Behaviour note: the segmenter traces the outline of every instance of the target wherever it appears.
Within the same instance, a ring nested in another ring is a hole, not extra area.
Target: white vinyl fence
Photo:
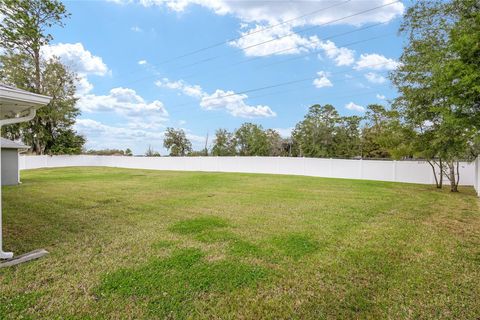
[[[140,157],[78,155],[74,156],[20,156],[20,169],[27,169],[74,166],[99,166],[142,169],[190,171],[255,173],[301,175],[307,176],[358,179],[428,184],[434,184],[434,177],[430,165],[424,161],[359,160],[308,158],[278,157]],[[471,163],[462,162],[460,166],[460,185],[474,186],[479,191],[479,159]]]

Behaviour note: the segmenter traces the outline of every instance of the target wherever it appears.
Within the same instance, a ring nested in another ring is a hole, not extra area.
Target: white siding
[[[19,182],[19,168],[18,149],[1,149],[1,177],[2,185],[17,185]]]

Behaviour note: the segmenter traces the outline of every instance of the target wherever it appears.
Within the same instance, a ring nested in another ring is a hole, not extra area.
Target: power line
[[[220,42],[201,48],[195,50],[163,61],[158,64],[159,65],[165,64],[176,60],[196,54],[219,46],[227,44],[233,41],[237,41],[248,36],[272,29],[279,26],[292,22],[296,20],[304,18],[308,16],[313,15],[326,10],[343,5],[351,1],[352,0],[348,0],[328,7],[318,9],[313,11],[282,22],[277,24],[268,26],[248,33],[225,41]]]
[[[234,48],[242,51],[246,50],[275,41],[291,36],[296,35],[324,26],[337,22],[341,21],[379,9],[396,3],[401,0],[398,0],[393,2],[372,8],[362,11],[343,17],[328,21],[324,23],[306,28],[302,29],[298,31],[292,32],[285,35],[274,38],[258,43],[244,47],[240,47]],[[194,66],[209,61],[215,60],[225,55],[226,54],[219,55],[198,61],[190,64],[186,66],[181,66],[180,69],[187,67]],[[177,68],[173,70],[178,70]]]
[[[354,45],[357,45],[361,43],[367,42],[381,38],[387,36],[395,34],[393,33],[388,33],[382,35],[353,42],[338,46],[342,48],[350,47]],[[316,54],[319,52],[318,50],[313,52],[277,62],[264,66],[263,68],[267,67],[271,65],[287,62],[293,60],[299,59],[312,54]],[[126,83],[128,85],[153,78],[157,77],[159,75],[151,75]],[[226,68],[230,68],[240,64],[238,63],[233,64],[222,67],[222,72]],[[180,78],[185,79],[191,78],[195,76],[200,73],[194,73],[187,76]],[[322,50],[326,52],[337,50],[337,48],[333,48],[329,49]],[[246,62],[250,62],[256,59],[250,59],[248,60],[243,60]],[[340,34],[330,37],[329,40],[340,35]],[[353,33],[351,31],[347,33]],[[361,30],[365,30],[365,28]],[[379,24],[375,25],[376,26]],[[373,26],[368,26],[371,27]]]
[[[299,48],[296,46],[295,46],[271,52],[267,55],[263,56],[257,56],[252,58],[244,59],[240,61],[221,67],[224,69],[233,67],[265,58],[274,55],[292,50]],[[347,35],[366,30],[377,26],[386,24],[386,22],[378,23],[357,29],[332,35],[325,38],[311,41],[310,44],[318,43]],[[190,74],[181,79],[186,79],[194,77],[202,73],[197,72],[196,73]],[[352,44],[348,44],[346,45],[342,45],[339,47],[344,47],[348,45],[354,45]],[[330,51],[328,49],[323,51]],[[174,69],[177,70],[179,69]]]
[[[357,16],[373,11],[377,10],[384,7],[400,2],[400,0],[397,0],[392,2],[372,8],[365,10],[346,16],[325,22],[325,23],[307,28],[294,32],[272,39],[259,43],[247,47],[239,48],[235,48],[239,50],[243,50],[251,48],[284,38],[290,36],[297,34],[323,26]],[[228,54],[219,55],[201,60],[188,65],[189,67],[201,64],[205,62],[211,61],[219,58]],[[144,77],[134,81],[126,83],[127,84],[136,83],[156,76],[147,76],[149,77]]]
[[[370,94],[378,93],[378,90],[372,90],[370,91],[363,91],[351,94],[345,95],[338,95],[331,97],[329,97],[329,100],[333,100],[337,99],[348,98],[367,95]],[[317,95],[312,95],[308,97],[309,101],[307,104],[312,104],[318,102],[317,100],[323,98],[323,96]],[[296,90],[290,90],[288,91],[279,91],[271,93],[260,95],[252,96],[248,98],[254,98],[266,96],[274,94],[281,94],[290,92]],[[223,117],[226,115],[222,113],[223,114],[211,115],[210,115],[206,118],[210,119],[214,119],[218,118]],[[175,116],[181,116],[187,114],[186,111],[187,112],[192,112],[190,111],[185,110],[186,112],[184,113],[176,113]],[[296,89],[301,89],[307,87],[305,86],[300,87],[302,88],[298,88]]]
[[[318,78],[318,76],[311,77],[305,78],[284,82],[279,83],[266,86],[248,89],[239,92],[235,92],[227,94],[217,97],[212,97],[202,98],[202,102],[206,101],[223,99],[228,97],[237,96],[243,95],[248,93],[261,91],[275,88],[282,87],[294,84],[308,81],[312,81]],[[383,65],[391,63],[387,61],[388,62],[384,62],[373,64],[363,66],[366,68],[370,68]],[[329,76],[334,75],[340,74],[344,74],[350,72],[345,70],[334,72],[329,74]],[[179,104],[173,107],[174,108],[181,107],[189,105],[193,105],[195,103],[189,102],[190,103]]]
[[[261,91],[268,89],[279,87],[286,86],[297,83],[314,80],[319,76],[314,76],[316,77],[311,77],[295,80],[284,82],[266,86],[255,88],[244,90],[237,93],[233,93],[218,97],[206,98],[202,100],[205,101],[216,99],[221,99],[232,96],[239,95],[248,94],[246,93]],[[381,62],[383,63],[379,63],[366,66],[367,67],[372,67],[389,63],[390,62]],[[342,72],[338,72],[332,73],[330,74],[335,74],[344,73],[343,70]]]
[[[313,55],[318,53],[320,51],[315,51],[308,53],[304,54],[287,59],[270,63],[262,66],[262,68],[270,67],[270,66],[279,64],[296,60],[301,59],[307,56]],[[343,45],[341,45],[342,48],[351,47],[351,46],[366,42],[375,40],[395,34],[396,33],[387,33],[381,35],[353,42]],[[332,51],[337,49],[338,48],[333,48]],[[331,51],[329,50],[323,50],[326,51]]]
[[[379,6],[362,11],[343,17],[336,19],[317,25],[310,27],[294,32],[272,39],[267,40],[256,44],[245,47],[239,48],[240,50],[244,50],[248,49],[274,41],[287,37],[300,34],[313,29],[337,22],[341,21],[369,12],[374,11],[381,8],[400,2],[400,0],[399,0]]]

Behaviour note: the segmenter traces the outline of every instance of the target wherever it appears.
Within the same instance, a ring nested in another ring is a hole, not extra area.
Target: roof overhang
[[[4,86],[0,86],[0,120],[11,118],[20,117],[27,112],[31,111],[31,109],[37,109],[49,103],[51,99],[50,97],[29,92],[11,87]]]

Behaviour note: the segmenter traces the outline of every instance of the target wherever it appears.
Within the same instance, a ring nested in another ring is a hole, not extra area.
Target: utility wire
[[[361,96],[371,94],[378,93],[378,90],[373,90],[369,91],[360,91],[352,94],[342,95],[338,95],[327,98],[331,100]],[[281,95],[289,92],[294,91],[305,88],[307,86],[303,86],[292,90],[288,90],[278,91],[260,95],[250,96],[248,98],[255,98],[277,94]],[[318,99],[324,98],[324,96],[318,95],[310,95],[308,98],[309,100],[307,104],[312,104],[318,102]],[[224,112],[214,115],[209,115],[207,119],[215,119],[220,118],[225,116]],[[183,110],[186,112],[175,113],[175,116],[182,116],[192,112],[189,110]],[[344,80],[349,80],[348,78]]]
[[[296,35],[327,25],[360,15],[388,6],[389,6],[398,2],[401,0],[397,0],[383,5],[372,8],[362,11],[343,17],[339,18],[317,25],[302,29],[298,31],[294,32],[272,39],[267,40],[262,42],[245,47],[238,48],[238,49],[243,50],[245,50],[261,45],[274,41],[287,37],[294,35]]]
[[[241,95],[253,92],[261,91],[273,88],[286,86],[297,83],[314,80],[319,76],[314,76],[316,77],[311,77],[294,80],[275,84],[261,87],[244,90],[237,93],[233,93],[225,95],[218,97],[204,98],[203,101],[206,101],[216,99],[222,99],[228,97],[237,95]],[[381,62],[383,63],[379,63],[366,66],[364,67],[373,67],[385,64],[390,62]],[[336,72],[330,74],[335,74],[344,73],[344,71],[340,72]]]
[[[296,60],[301,59],[308,56],[314,55],[319,53],[319,50],[300,55],[287,59],[285,59],[267,64],[262,66],[261,68],[266,68],[271,66],[280,64]],[[389,36],[396,34],[397,33],[387,33],[381,35],[361,40],[345,44],[346,45],[341,45],[342,48],[351,47],[351,46],[366,42],[375,40]],[[336,48],[335,48],[331,50],[336,50]],[[329,50],[323,50],[326,51],[331,51]]]
[[[396,34],[394,33],[388,33],[382,35],[353,42],[342,45],[338,46],[344,48],[360,44],[361,43],[372,41],[384,37]],[[261,68],[265,68],[271,65],[287,62],[291,60],[294,60],[302,58],[306,56],[316,54],[320,52],[319,50],[313,52],[280,61],[272,63]],[[139,82],[158,77],[158,75],[151,75],[126,83],[123,85],[128,85]],[[240,64],[236,63],[222,67],[220,74],[226,74],[229,72],[224,72],[225,68],[230,68]],[[187,76],[180,78],[185,79],[193,78],[200,73],[194,73]],[[331,48],[322,51],[326,52],[337,50],[337,48]],[[248,62],[255,60],[255,59],[244,60]],[[330,39],[337,36],[338,35],[333,35]],[[217,72],[213,74],[218,74]]]
[[[290,47],[272,52],[267,55],[263,56],[258,56],[242,60],[222,67],[222,69],[236,67],[236,66],[266,58],[266,57],[270,57],[274,55],[292,50],[299,48],[296,46],[292,46],[294,47]],[[366,30],[377,26],[386,24],[386,22],[382,22],[375,24],[345,32],[332,35],[325,38],[316,40],[312,40],[309,44],[321,43],[321,42],[329,40],[347,35]],[[202,74],[200,71],[195,73],[191,74],[181,78],[186,79],[194,77],[197,75]],[[343,47],[346,45],[341,45],[338,47]],[[329,49],[323,51],[329,51]],[[193,66],[191,64],[187,66]],[[178,70],[177,68],[173,71]]]
[[[284,82],[279,83],[266,86],[248,89],[241,91],[227,94],[217,97],[212,97],[202,98],[202,102],[227,98],[227,97],[238,96],[253,92],[256,92],[275,88],[282,87],[294,84],[308,81],[312,81],[318,78],[318,76],[311,77],[305,78]],[[366,68],[371,68],[387,64],[390,62],[382,62],[380,63],[372,64],[363,66]],[[176,108],[196,104],[196,103],[188,102],[189,103],[178,104],[172,108]],[[329,76],[333,75],[349,73],[347,72],[351,72],[343,70],[335,72],[329,74]]]
[[[357,16],[373,11],[377,10],[384,7],[400,2],[400,0],[397,0],[392,2],[365,10],[343,17],[328,21],[319,25],[314,26],[307,28],[294,32],[272,39],[255,44],[247,47],[237,48],[239,50],[243,50],[251,48],[284,38],[290,36],[297,34],[323,26]],[[220,55],[212,57],[207,58],[196,62],[187,66],[189,67],[201,64],[210,61],[214,60],[222,56],[229,55],[224,53],[224,55]],[[123,84],[126,85],[133,83],[136,83],[156,76],[147,76],[149,77],[144,77],[134,81]]]
[[[293,18],[282,22],[277,24],[272,25],[250,32],[241,36],[236,37],[220,42],[201,48],[192,51],[160,62],[158,65],[162,65],[176,60],[196,54],[204,51],[224,45],[229,43],[233,41],[237,41],[248,36],[269,30],[274,28],[294,21],[300,19],[304,18],[308,16],[313,15],[326,10],[343,5],[351,1],[351,0],[346,1],[323,8],[318,9],[308,13]]]
[[[328,21],[324,23],[306,28],[277,37],[258,43],[243,47],[238,47],[234,49],[243,51],[262,45],[275,41],[291,36],[296,35],[324,26],[350,18],[382,8],[396,3],[401,0],[399,0],[379,6],[362,11],[343,17]],[[215,60],[229,54],[222,54],[195,62],[178,68],[182,69],[188,67],[194,66],[209,61]]]

